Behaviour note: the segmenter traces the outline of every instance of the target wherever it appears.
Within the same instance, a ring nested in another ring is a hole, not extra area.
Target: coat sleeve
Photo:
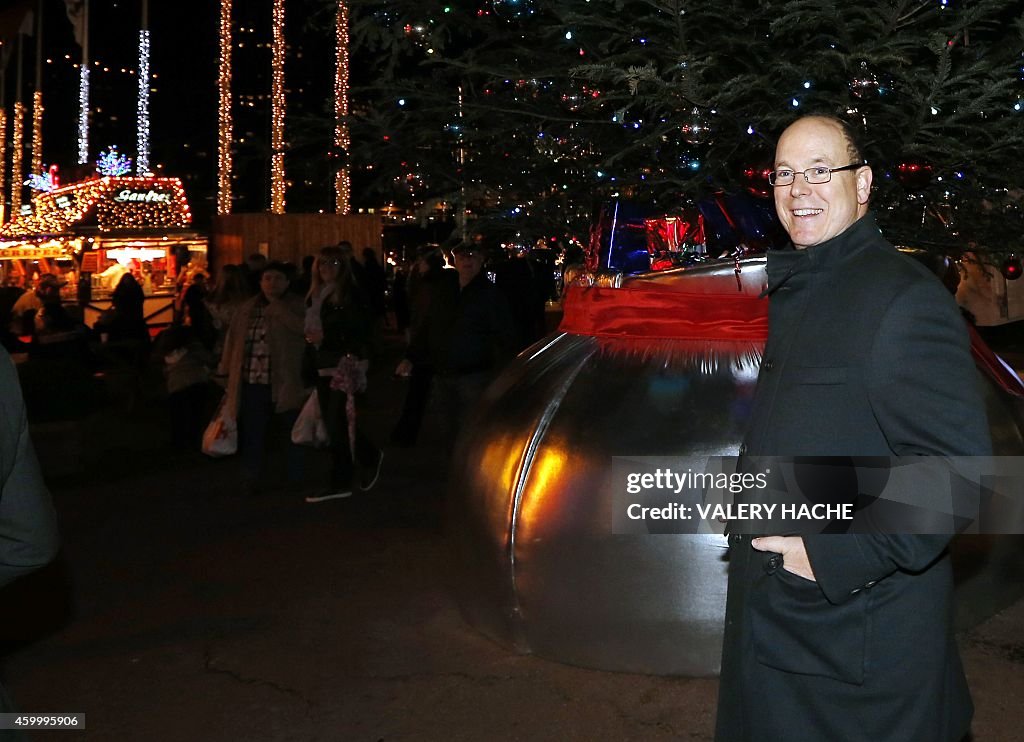
[[[869,357],[867,385],[872,412],[894,456],[990,456],[991,442],[978,374],[970,354],[968,337],[956,305],[938,282],[929,278],[916,281],[897,294],[885,313]],[[841,603],[859,591],[898,571],[911,572],[923,570],[942,554],[949,542],[950,535],[878,534],[821,535],[804,536],[809,559],[821,588],[830,602]]]
[[[50,494],[43,480],[29,435],[26,415],[16,371],[10,358],[4,352],[0,362],[0,387],[4,398],[0,403],[2,410],[2,435],[0,455],[3,462],[3,479],[0,494],[0,585],[5,585],[23,574],[36,570],[54,559],[59,546],[55,512]]]
[[[289,333],[300,335],[304,335],[305,319],[305,308],[301,299],[289,295],[269,304],[264,310],[267,317],[271,322],[277,323]]]

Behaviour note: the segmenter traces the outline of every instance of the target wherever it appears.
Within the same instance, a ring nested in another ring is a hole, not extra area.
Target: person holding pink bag
[[[350,260],[351,251],[345,252],[342,245],[321,248],[314,266],[305,324],[306,340],[315,347],[316,391],[329,438],[332,463],[328,486],[306,497],[306,502],[313,503],[352,496],[354,484],[364,491],[375,486],[381,471],[383,452],[361,431],[356,412],[357,393],[365,389],[365,374],[372,320],[367,300],[356,282]]]

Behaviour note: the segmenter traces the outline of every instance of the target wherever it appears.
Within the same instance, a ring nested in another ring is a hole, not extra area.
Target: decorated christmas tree
[[[473,214],[472,231],[531,244],[537,239],[572,235],[585,238],[597,205],[617,195],[669,213],[724,191],[769,194],[766,176],[778,134],[797,114],[828,113],[848,119],[860,132],[876,177],[875,207],[892,241],[954,253],[973,243],[996,252],[1021,248],[1023,196],[1020,162],[1024,144],[1024,28],[1019,0],[869,0],[857,3],[821,0],[491,0],[463,3],[422,0],[352,0],[353,167],[372,178],[363,182],[364,193],[426,209],[442,201]]]

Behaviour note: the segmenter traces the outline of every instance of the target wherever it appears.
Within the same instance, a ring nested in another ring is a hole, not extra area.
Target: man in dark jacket
[[[506,298],[489,280],[484,270],[483,248],[471,243],[462,243],[453,251],[458,282],[446,280],[447,275],[425,285],[424,315],[414,323],[407,359],[425,359],[434,372],[431,400],[441,418],[446,443],[451,445],[485,389],[497,372],[515,353],[515,329]],[[412,370],[406,361],[397,369],[400,374]]]
[[[833,118],[809,117],[794,122],[779,139],[772,179],[777,212],[796,249],[768,254],[769,332],[750,423],[740,456],[968,456],[990,454],[988,426],[963,322],[951,297],[935,277],[884,241],[867,206],[873,177],[845,124]],[[730,574],[716,740],[856,740],[914,742],[953,742],[968,732],[973,709],[952,631],[952,583],[946,536],[861,534],[755,537],[730,535]]]

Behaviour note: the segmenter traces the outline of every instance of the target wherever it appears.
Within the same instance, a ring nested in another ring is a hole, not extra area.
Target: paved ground
[[[78,442],[65,428],[44,426],[36,431],[60,512],[65,546],[59,563],[5,591],[0,635],[11,639],[3,656],[4,680],[22,710],[38,712],[81,711],[88,715],[86,732],[37,734],[33,739],[158,740],[606,740],[711,739],[717,681],[638,676],[579,669],[507,651],[483,638],[463,623],[449,594],[442,520],[443,482],[438,472],[444,453],[429,441],[413,452],[388,449],[383,482],[372,494],[311,506],[283,489],[249,500],[239,493],[233,462],[167,454],[161,446],[159,401],[142,393],[128,410],[126,396],[88,424]],[[985,742],[1020,739],[1018,709],[1024,694],[1024,556],[1018,541],[999,546],[1001,573],[970,579],[960,594],[961,642],[977,706],[975,740]],[[381,440],[401,401],[402,384],[382,373],[375,381],[367,415]],[[992,545],[979,542],[974,567],[990,559]],[[311,468],[323,467],[322,455],[313,455]]]

